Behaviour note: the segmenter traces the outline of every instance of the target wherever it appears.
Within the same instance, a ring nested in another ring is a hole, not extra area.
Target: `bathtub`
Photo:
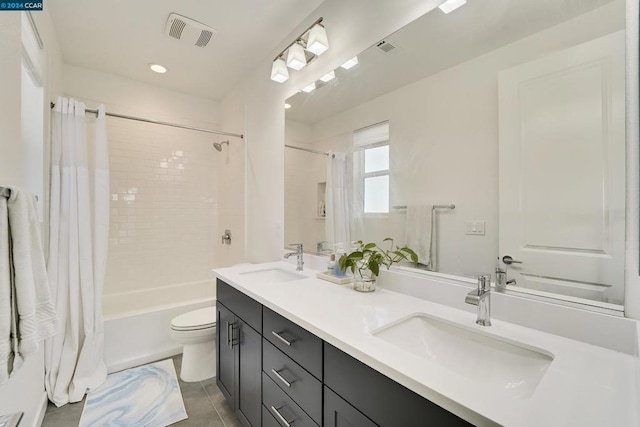
[[[171,339],[169,332],[171,318],[183,313],[215,304],[215,282],[210,280],[114,294],[103,295],[104,333],[104,357],[109,373],[118,371],[181,353],[182,347]]]

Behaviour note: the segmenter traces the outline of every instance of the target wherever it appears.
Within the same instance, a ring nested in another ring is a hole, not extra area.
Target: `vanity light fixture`
[[[447,14],[462,6],[467,3],[467,0],[447,0],[439,6],[439,9],[446,14]]]
[[[306,93],[309,93],[315,90],[316,89],[316,85],[315,82],[313,82],[303,88],[302,91]]]
[[[285,63],[284,59],[280,58],[276,58],[272,64],[271,79],[275,81],[280,83],[284,82],[289,79],[289,74],[286,63]]]
[[[307,61],[303,46],[298,42],[289,47],[287,57],[287,66],[295,70],[299,70],[303,68],[307,65]]]
[[[275,57],[272,66],[271,79],[277,82],[281,83],[287,80],[289,76],[287,71],[282,69],[283,65],[295,70],[299,70],[303,68],[311,61],[326,51],[329,47],[326,29],[322,24],[323,19],[322,17],[317,20]]]
[[[357,56],[356,56],[343,63],[341,66],[343,69],[348,70],[353,67],[357,65],[358,65],[359,61]]]
[[[159,64],[155,64],[151,63],[150,65],[149,63],[149,68],[153,71],[157,73],[163,74],[167,72],[167,68]]]
[[[318,56],[324,53],[329,47],[328,39],[326,29],[322,25],[318,23],[313,26],[309,32],[307,43],[307,50],[313,53]]]
[[[326,83],[334,79],[335,77],[335,73],[334,71],[330,71],[330,72],[321,77],[320,76],[320,80]]]

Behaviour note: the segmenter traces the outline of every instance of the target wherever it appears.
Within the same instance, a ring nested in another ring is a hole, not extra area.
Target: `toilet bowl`
[[[170,326],[171,337],[177,342],[183,345],[183,352],[180,378],[186,382],[197,382],[216,376],[216,310],[215,306],[196,310],[182,314],[172,319]]]

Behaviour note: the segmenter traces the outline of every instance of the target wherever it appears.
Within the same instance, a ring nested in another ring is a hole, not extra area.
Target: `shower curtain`
[[[45,385],[49,400],[58,406],[82,400],[87,390],[96,388],[105,380],[107,371],[103,359],[103,340],[102,293],[107,260],[109,213],[109,179],[105,111],[103,104],[99,107],[97,118],[85,117],[85,105],[72,99],[58,98],[52,120],[52,128],[49,255],[47,269],[54,302],[56,306],[61,333],[45,342]]]
[[[326,217],[325,230],[327,240],[332,244],[342,243],[346,252],[349,249],[351,240],[352,202],[352,178],[350,174],[349,162],[345,153],[330,151],[327,161],[326,204]]]

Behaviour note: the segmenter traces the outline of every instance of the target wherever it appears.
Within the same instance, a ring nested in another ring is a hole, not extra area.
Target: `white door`
[[[517,280],[516,286],[622,305],[624,293],[625,149],[625,117],[624,32],[622,31],[559,52],[535,61],[501,72],[499,76],[499,141],[500,257],[508,255],[523,263],[509,266],[508,276]]]

